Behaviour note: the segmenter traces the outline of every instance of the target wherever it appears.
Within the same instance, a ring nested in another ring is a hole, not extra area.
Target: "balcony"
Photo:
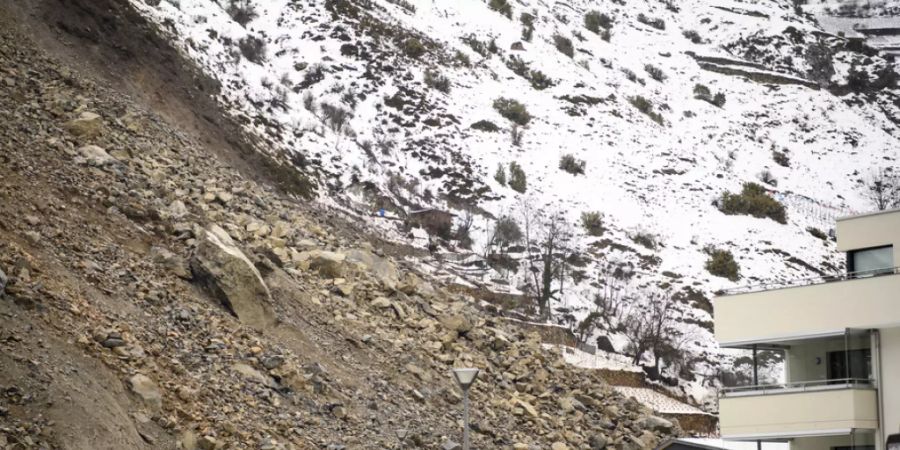
[[[751,286],[727,292],[715,300],[715,335],[722,346],[737,346],[796,337],[808,337],[838,333],[847,328],[879,328],[900,323],[900,302],[894,293],[900,292],[900,271],[897,267],[872,271],[802,279],[784,283]]]
[[[772,439],[849,434],[855,430],[874,430],[878,425],[876,394],[868,379],[839,379],[791,383],[767,386],[755,386],[727,389],[722,391],[719,401],[721,435],[727,439]]]

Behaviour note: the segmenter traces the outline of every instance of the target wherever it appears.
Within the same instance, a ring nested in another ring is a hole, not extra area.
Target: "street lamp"
[[[468,393],[469,389],[474,383],[480,370],[476,368],[457,368],[452,370],[453,375],[463,392],[463,399],[464,411],[463,418],[464,422],[463,433],[463,450],[469,450],[470,448],[469,442]]]

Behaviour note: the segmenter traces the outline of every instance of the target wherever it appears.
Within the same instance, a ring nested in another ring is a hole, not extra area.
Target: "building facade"
[[[842,274],[739,289],[718,297],[715,302],[715,334],[722,347],[750,349],[756,374],[757,354],[774,351],[784,355],[784,379],[774,384],[761,383],[755,374],[750,385],[724,388],[719,397],[720,431],[723,438],[733,440],[789,442],[792,450],[841,450],[862,449],[885,450],[888,437],[900,433],[900,270],[900,209],[839,219],[836,228],[837,248],[847,254],[847,272]]]

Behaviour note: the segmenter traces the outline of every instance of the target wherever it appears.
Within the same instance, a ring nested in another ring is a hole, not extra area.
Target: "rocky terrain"
[[[716,403],[708,382],[726,362],[712,335],[712,299],[719,290],[840,272],[842,264],[828,235],[836,217],[871,210],[867,186],[880,171],[896,171],[900,106],[893,65],[872,48],[821,27],[814,12],[824,9],[790,0],[554,0],[131,0],[127,2],[168,43],[216,83],[210,93],[238,129],[256,138],[259,152],[283,157],[307,177],[310,196],[390,239],[460,263],[444,274],[495,294],[535,298],[542,291],[556,291],[545,316],[570,330],[591,329],[590,316],[605,318],[583,340],[622,354],[635,352],[626,329],[631,320],[604,311],[595,300],[609,290],[608,271],[634,274],[629,308],[646,310],[656,290],[680,298],[673,313],[683,361],[664,361],[662,371],[698,402]],[[564,273],[546,289],[540,286],[535,251],[546,243],[537,232],[498,245],[493,238],[501,220],[536,229],[552,219],[569,226],[564,252],[574,264],[550,272]],[[726,208],[723,196],[740,193],[751,182],[757,199],[780,211],[777,217]],[[443,212],[446,222],[433,227],[414,227],[415,211]],[[637,357],[636,365],[655,366],[656,356]],[[523,299],[516,308],[527,315],[536,305]],[[729,270],[714,270],[723,261]]]
[[[330,449],[437,448],[448,440],[459,441],[461,398],[448,372],[452,367],[475,366],[484,371],[472,392],[475,448],[554,449],[650,448],[664,438],[681,434],[680,427],[614,392],[596,372],[568,366],[559,354],[543,349],[537,335],[523,332],[468,295],[450,292],[442,283],[421,272],[411,250],[384,242],[320,205],[297,198],[271,165],[215,153],[209,140],[169,114],[158,115],[147,100],[116,89],[116,82],[57,60],[52,34],[28,34],[30,23],[0,1],[0,449]]]

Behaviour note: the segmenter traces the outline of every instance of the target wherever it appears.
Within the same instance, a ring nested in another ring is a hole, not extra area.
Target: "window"
[[[874,248],[858,250],[848,252],[848,261],[847,268],[849,273],[857,273],[857,276],[867,276],[876,275],[893,272],[892,268],[894,267],[892,246]]]
[[[838,380],[845,381],[846,379],[865,380],[869,379],[871,375],[871,350],[867,348],[864,349],[827,352],[827,378],[830,380]]]

